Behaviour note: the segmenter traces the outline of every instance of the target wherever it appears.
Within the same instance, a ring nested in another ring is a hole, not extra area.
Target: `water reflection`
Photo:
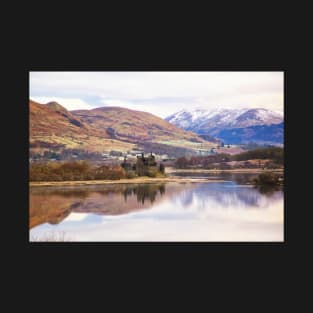
[[[243,208],[252,209],[266,207],[269,203],[274,201],[283,197],[283,193],[281,188],[274,188],[270,187],[266,188],[261,188],[261,190],[250,185],[239,185],[234,182],[222,182],[217,183],[200,184],[194,189],[179,195],[179,196],[174,199],[175,203],[179,203],[185,207],[192,206],[196,202],[199,207],[206,207],[207,209],[220,207],[225,208],[231,207],[234,208]]]
[[[188,171],[190,172],[183,172],[173,173],[173,176],[176,176],[190,178],[203,178],[203,177],[207,178],[211,180],[220,180],[233,181],[238,183],[239,184],[245,184],[252,181],[252,180],[258,176],[258,174],[254,173],[245,173],[223,172],[216,173],[212,172],[192,172]]]
[[[96,186],[62,188],[35,188],[30,191],[30,228],[43,223],[58,224],[72,212],[104,214],[124,214],[134,210],[145,208],[150,208],[154,202],[160,201],[166,190],[165,184],[142,184],[134,185],[131,184],[127,185],[114,185],[102,187]]]
[[[136,195],[137,199],[137,201],[142,203],[143,205],[145,201],[145,199],[149,199],[151,203],[154,203],[156,198],[157,194],[163,195],[165,192],[165,184],[161,185],[147,184],[149,185],[141,185],[126,187],[122,192],[124,196],[125,202],[127,201],[127,197],[129,196]]]
[[[283,191],[283,186],[272,186],[264,185],[261,185],[253,187],[260,192],[262,194],[268,195],[269,196],[275,194],[275,192],[279,191]]]
[[[221,182],[198,183],[136,184],[97,186],[89,186],[70,188],[36,188],[30,191],[30,234],[43,239],[46,233],[55,230],[65,232],[71,239],[79,241],[248,241],[283,241],[283,190],[279,188],[258,188],[241,183],[249,179],[248,174],[234,176],[218,175],[219,181],[222,177],[227,181]]]

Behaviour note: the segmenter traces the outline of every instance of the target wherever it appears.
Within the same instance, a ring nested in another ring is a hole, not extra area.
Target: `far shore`
[[[119,184],[138,184],[161,183],[173,182],[182,183],[199,183],[222,182],[226,180],[221,180],[205,178],[189,178],[183,177],[173,176],[171,177],[161,177],[157,178],[145,177],[139,177],[130,179],[108,180],[99,180],[77,181],[46,181],[34,182],[36,181],[29,182],[29,187],[67,186],[79,186],[96,185]],[[170,174],[186,172],[193,173],[220,173],[224,172],[233,173],[247,173],[256,174],[260,173],[269,172],[283,173],[283,169],[275,169],[271,170],[267,169],[235,169],[223,170],[201,169],[177,169],[168,167],[170,168],[166,168],[166,173]]]
[[[169,177],[159,178],[141,177],[129,179],[111,180],[100,180],[78,181],[67,181],[31,182],[29,184],[30,187],[36,187],[59,186],[78,186],[95,185],[118,184],[138,184],[159,183],[175,182],[180,183],[195,183],[199,182],[203,183],[216,182],[222,182],[225,180],[211,180],[204,178],[191,178]]]
[[[256,174],[260,173],[269,172],[283,173],[284,169],[283,168],[279,169],[262,169],[258,168],[248,169],[227,169],[223,170],[217,169],[203,169],[199,168],[189,169],[191,168],[185,169],[177,169],[172,167],[168,167],[167,169],[166,167],[166,173],[179,173],[184,172],[211,173],[220,173],[224,172],[229,173],[247,173]]]

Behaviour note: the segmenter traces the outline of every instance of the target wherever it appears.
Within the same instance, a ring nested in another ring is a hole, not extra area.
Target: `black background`
[[[157,3],[148,4],[132,14],[129,4],[121,4],[115,11],[105,6],[98,9],[89,5],[67,7],[46,3],[38,10],[25,10],[23,18],[10,20],[7,27],[4,61],[8,67],[3,88],[8,97],[1,107],[10,110],[2,117],[4,151],[10,152],[3,169],[7,171],[8,187],[4,195],[9,197],[8,203],[2,205],[2,209],[12,215],[2,223],[8,227],[3,237],[3,243],[8,249],[3,258],[8,261],[3,268],[8,271],[9,277],[6,289],[13,297],[10,305],[19,305],[18,295],[26,295],[28,300],[26,308],[63,310],[65,302],[72,311],[77,303],[79,308],[90,311],[96,303],[100,310],[109,310],[109,302],[115,309],[125,304],[128,310],[134,310],[148,300],[145,311],[149,311],[153,308],[177,310],[181,304],[187,311],[195,311],[200,303],[203,310],[213,310],[213,303],[218,309],[227,305],[230,310],[248,308],[251,313],[257,310],[280,310],[285,302],[290,303],[306,276],[304,266],[308,261],[304,254],[308,249],[301,240],[309,235],[309,230],[296,224],[303,221],[296,213],[304,210],[299,203],[297,187],[294,183],[296,172],[293,166],[296,146],[301,145],[297,120],[298,110],[303,103],[301,99],[303,85],[299,85],[305,50],[295,52],[305,38],[290,25],[292,18],[284,13],[281,8],[250,6],[241,11],[233,4],[216,10],[212,7],[191,9],[188,5],[185,12],[179,7],[172,9]],[[134,244],[28,243],[28,74],[29,70],[285,70],[286,170],[286,242],[282,244]],[[173,306],[162,304],[164,300],[174,302]],[[189,299],[193,291],[195,296],[194,300]]]

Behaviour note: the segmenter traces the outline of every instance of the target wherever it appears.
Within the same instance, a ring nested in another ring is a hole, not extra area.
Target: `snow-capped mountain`
[[[201,130],[205,131],[220,128],[218,129],[241,128],[259,125],[269,125],[283,123],[283,114],[279,112],[276,112],[265,109],[217,109],[213,110],[201,109],[191,109],[189,110],[182,110],[166,118],[167,121],[177,126],[187,130],[199,132]]]
[[[223,140],[224,138],[218,135],[223,131],[235,129],[248,128],[250,129],[255,126],[264,126],[262,131],[267,131],[267,126],[282,124],[284,120],[283,113],[260,108],[252,109],[227,109],[223,108],[212,110],[210,110],[199,108],[182,110],[166,118],[167,121],[181,128],[201,134],[211,135]],[[275,132],[275,126],[268,129]],[[257,134],[254,134],[254,139],[257,139]],[[236,133],[238,137],[238,132],[236,132]]]

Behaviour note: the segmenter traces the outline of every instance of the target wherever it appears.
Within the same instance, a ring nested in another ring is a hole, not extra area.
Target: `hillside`
[[[140,140],[145,141],[156,141],[172,139],[179,139],[197,142],[203,142],[196,134],[183,130],[156,116],[146,112],[138,111],[117,107],[104,107],[102,108],[98,108],[91,110],[81,110],[71,111],[72,114],[86,123],[95,127],[98,129],[108,129],[111,136],[124,140],[131,141],[136,141]]]
[[[252,142],[256,142],[260,144],[275,144],[284,142],[284,122],[279,124],[269,125],[260,125],[247,127],[243,128],[239,128],[227,129],[219,131],[216,135],[219,138],[223,138],[223,140],[229,144],[240,144]]]
[[[243,128],[251,126],[279,124],[279,123],[283,122],[283,114],[262,108],[256,109],[220,109],[211,110],[205,109],[192,109],[180,111],[166,118],[166,120],[175,125],[187,130],[204,133],[216,129]]]
[[[70,134],[84,134],[82,133],[98,134],[98,132],[91,128],[88,124],[84,124],[79,118],[73,116],[72,114],[59,104],[55,102],[50,102],[44,105],[35,102],[31,100],[29,102],[30,132],[30,136],[43,135],[62,135],[62,136]],[[107,134],[106,136],[108,139],[109,137]]]
[[[117,107],[104,107],[91,110],[82,110],[70,111],[73,115],[81,120],[85,123],[99,129],[106,129],[109,134],[114,138],[119,140],[136,143],[149,142],[172,145],[171,146],[190,148],[196,148],[204,145],[208,149],[216,145],[206,141],[193,132],[186,131],[156,116],[146,112],[138,111]]]
[[[135,145],[127,143],[112,139],[105,129],[98,129],[87,123],[83,122],[80,118],[75,116],[59,104],[54,102],[51,102],[47,104],[40,104],[31,100],[29,102],[29,122],[30,148],[37,150],[41,152],[46,149],[79,149],[93,151],[101,151],[106,150],[109,146],[122,151],[130,149]]]
[[[240,143],[249,141],[262,142],[268,142],[283,143],[283,138],[281,131],[282,127],[278,126],[274,126],[283,124],[283,114],[281,113],[261,108],[258,109],[214,109],[216,110],[198,109],[182,110],[166,118],[167,121],[183,129],[195,132],[201,135],[206,135],[213,136],[230,144],[233,143]]]
[[[99,108],[91,110],[83,110],[69,111],[59,104],[55,102],[51,102],[46,104],[41,104],[30,100],[29,104],[30,132],[30,148],[34,151],[41,153],[45,150],[53,150],[78,149],[93,152],[100,152],[116,150],[125,152],[140,147],[151,146],[152,143],[157,144],[159,149],[166,151],[166,147],[171,147],[189,149],[210,149],[217,144],[206,141],[194,133],[181,129],[158,117],[146,112],[137,111],[116,107],[111,107]]]

